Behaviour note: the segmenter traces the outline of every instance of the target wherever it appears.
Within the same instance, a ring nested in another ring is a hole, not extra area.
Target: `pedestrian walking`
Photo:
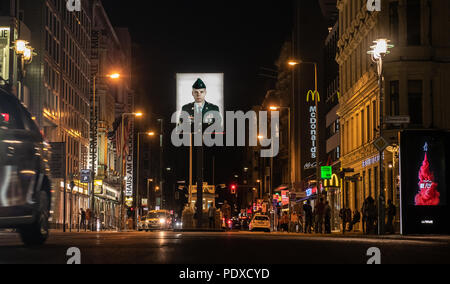
[[[331,208],[328,201],[326,201],[324,209],[324,220],[325,230],[325,234],[331,234]]]
[[[375,200],[371,197],[369,197],[367,205],[367,234],[372,234],[376,233],[376,227],[377,211],[377,207],[375,203]]]
[[[304,228],[304,233],[307,234],[311,234],[312,218],[313,217],[312,210],[311,202],[309,200],[304,204],[303,208],[305,217]]]
[[[397,209],[395,205],[393,204],[392,200],[389,200],[388,202],[387,215],[388,219],[386,227],[386,232],[388,233],[395,234],[394,221],[395,218],[397,213],[396,214]]]
[[[80,223],[78,228],[78,232],[79,232],[81,227],[81,230],[84,226],[85,233],[87,229],[86,226],[86,213],[82,207],[80,210]]]
[[[362,225],[363,233],[366,234],[367,234],[367,228],[368,208],[369,197],[364,200],[363,205],[361,210],[362,216]]]
[[[353,217],[350,223],[349,232],[353,231],[355,225],[359,223],[361,219],[361,216],[359,211],[357,210],[355,210]]]
[[[316,207],[316,217],[317,229],[316,233],[322,234],[323,232],[324,217],[325,205],[324,200],[322,197],[319,201],[319,202]]]

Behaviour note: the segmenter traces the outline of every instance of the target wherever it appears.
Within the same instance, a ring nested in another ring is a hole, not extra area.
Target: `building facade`
[[[23,12],[21,9],[19,1],[7,0],[1,0],[0,5],[0,84],[10,89],[11,92],[17,96],[26,107],[30,107],[30,95],[29,88],[26,84],[25,79],[30,61],[24,60],[17,54],[15,46],[16,41],[21,40],[28,42],[29,45],[31,41],[31,33],[29,29],[23,21]]]
[[[450,2],[436,0],[412,0],[382,1],[381,12],[368,12],[366,6],[366,1],[339,0],[337,5],[339,9],[339,49],[336,59],[339,64],[340,82],[340,103],[338,112],[341,125],[342,167],[354,169],[354,176],[346,180],[344,186],[343,204],[353,210],[361,210],[364,199],[369,196],[378,199],[382,190],[387,200],[391,200],[399,207],[399,189],[398,136],[400,129],[450,129],[450,119],[446,108],[450,103],[449,98],[445,91],[449,89],[450,67],[450,38],[448,13]],[[376,65],[367,54],[375,39],[386,38],[395,46],[384,59],[384,79],[383,84],[384,106],[381,112],[384,117],[406,115],[410,117],[411,123],[406,125],[383,124],[383,135],[390,145],[384,152],[381,158],[385,169],[384,179],[385,188],[380,190],[379,152],[372,144],[379,136],[380,120],[378,77]]]
[[[66,183],[68,194],[66,220],[70,220],[72,227],[76,226],[80,208],[89,208],[89,194],[87,185],[79,183],[79,173],[81,169],[86,169],[88,165],[89,138],[90,70],[91,11],[87,2],[83,2],[80,12],[69,12],[66,8],[66,2],[62,0],[39,0],[35,1],[20,1],[23,12],[24,21],[31,29],[31,43],[36,53],[29,67],[26,81],[31,90],[30,103],[30,109],[44,133],[46,139],[50,142],[64,142],[66,146],[66,175],[67,181],[73,181],[75,185],[72,191]],[[63,198],[64,186],[63,179],[54,179],[54,191],[52,203],[52,225],[57,226],[63,223]]]

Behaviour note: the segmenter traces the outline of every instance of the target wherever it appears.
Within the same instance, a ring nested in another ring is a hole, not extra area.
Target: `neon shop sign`
[[[311,106],[309,112],[310,110],[310,130],[311,140],[312,144],[310,152],[311,152],[311,157],[312,159],[316,159],[317,157],[317,109],[315,106]]]

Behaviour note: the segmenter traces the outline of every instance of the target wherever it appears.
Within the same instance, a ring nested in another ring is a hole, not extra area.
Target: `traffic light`
[[[237,188],[238,187],[234,184],[232,184],[231,187],[231,194],[236,194]]]

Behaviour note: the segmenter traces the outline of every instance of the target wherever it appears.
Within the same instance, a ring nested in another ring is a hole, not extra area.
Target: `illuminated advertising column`
[[[450,171],[450,162],[448,146],[450,141],[448,133],[435,131],[405,131],[401,133],[400,160],[401,198],[401,230],[402,234],[444,234],[449,233],[449,210],[448,191]]]

